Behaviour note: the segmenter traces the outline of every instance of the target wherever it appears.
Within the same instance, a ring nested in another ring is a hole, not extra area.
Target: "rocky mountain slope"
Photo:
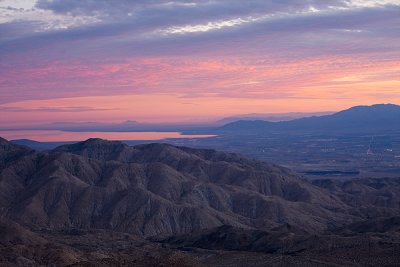
[[[0,244],[1,255],[15,255],[11,258],[0,258],[0,262],[19,265],[50,262],[61,265],[82,262],[110,265],[136,261],[152,261],[147,255],[152,255],[153,259],[177,254],[170,259],[172,265],[181,259],[191,265],[202,263],[176,250],[181,247],[195,247],[202,249],[249,251],[260,253],[302,253],[308,248],[315,251],[315,242],[323,244],[327,248],[331,246],[330,240],[347,235],[353,236],[349,244],[344,238],[344,246],[356,246],[359,234],[372,232],[395,233],[399,228],[395,226],[400,214],[399,204],[400,179],[358,180],[346,182],[324,180],[309,182],[286,168],[246,158],[239,155],[203,149],[194,149],[163,144],[128,146],[119,142],[92,139],[74,144],[61,146],[49,152],[39,152],[0,139],[0,229],[4,234]],[[98,242],[112,242],[100,248]],[[20,258],[22,251],[27,251],[27,258]],[[45,251],[49,249],[51,258],[46,259]],[[142,246],[141,252],[128,252]],[[115,254],[117,247],[122,254]],[[57,244],[50,249],[48,244]]]
[[[339,226],[349,221],[348,208],[338,199],[322,189],[302,180],[289,170],[276,166],[244,158],[238,155],[206,150],[197,150],[161,144],[142,145],[131,147],[118,142],[111,142],[97,139],[90,140],[72,145],[62,146],[48,153],[36,153],[15,145],[17,155],[5,153],[5,164],[1,170],[1,205],[4,216],[24,224],[59,228],[66,227],[113,229],[145,236],[182,234],[223,225],[229,225],[246,228],[266,228],[275,227],[283,223],[288,223],[310,230],[324,230],[328,222]]]

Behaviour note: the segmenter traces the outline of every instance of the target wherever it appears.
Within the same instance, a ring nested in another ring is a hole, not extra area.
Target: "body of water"
[[[171,138],[202,138],[213,137],[216,135],[185,135],[179,132],[69,132],[54,130],[22,130],[20,131],[0,131],[0,137],[4,138],[8,140],[24,139],[28,139],[37,141],[42,142],[54,142],[77,141],[81,141],[86,140],[90,138],[99,138],[111,140],[161,140]]]

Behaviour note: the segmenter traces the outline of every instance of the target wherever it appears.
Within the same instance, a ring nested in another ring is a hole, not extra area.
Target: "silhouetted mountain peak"
[[[303,118],[290,121],[280,122],[254,121],[237,121],[223,126],[218,130],[227,131],[253,132],[262,131],[270,131],[279,132],[283,131],[300,132],[352,132],[375,133],[385,133],[389,131],[396,131],[400,130],[400,106],[392,104],[378,104],[370,106],[357,106],[329,115],[314,117]]]
[[[336,113],[334,115],[340,114],[344,115],[357,114],[361,115],[370,114],[388,116],[392,115],[391,112],[396,112],[400,113],[400,107],[399,105],[391,104],[377,104],[369,106],[364,105],[356,106],[350,108]]]
[[[73,144],[63,145],[53,150],[53,152],[67,152],[99,160],[114,160],[124,162],[149,163],[161,162],[168,165],[175,166],[183,162],[200,161],[212,161],[239,162],[249,164],[254,164],[254,166],[269,165],[265,163],[260,164],[260,162],[256,163],[252,159],[247,159],[238,154],[222,152],[211,149],[196,149],[185,147],[174,146],[166,143],[158,143],[142,144],[134,146],[130,146],[118,141],[110,141],[96,138]]]
[[[98,138],[91,138],[87,140],[73,144],[69,144],[60,146],[53,150],[55,152],[65,152],[72,153],[95,159],[102,160],[113,160],[130,161],[128,159],[133,152],[131,147],[119,141],[111,141]]]
[[[389,110],[387,111],[394,110],[400,110],[400,106],[395,104],[387,103],[388,104],[381,103],[383,104],[376,104],[368,106],[369,105],[361,105],[352,107],[347,110]]]
[[[113,146],[123,144],[122,145],[127,146],[118,141],[114,141],[98,138],[91,138],[84,141],[76,143],[81,145],[85,147],[96,146]],[[70,146],[72,146],[71,144]]]
[[[12,145],[9,141],[5,139],[0,137],[0,146],[7,146]]]
[[[77,143],[64,145],[60,146],[55,149],[56,151],[60,151],[73,153],[77,153],[82,152],[85,150],[95,150],[106,149],[107,152],[111,149],[124,148],[128,148],[129,146],[119,141],[111,141],[103,139],[97,138],[91,138],[84,141],[79,142]]]
[[[0,167],[5,166],[16,160],[21,157],[34,153],[34,150],[31,149],[25,146],[14,144],[0,137]],[[0,178],[1,180],[1,175]]]
[[[239,121],[232,122],[225,125],[220,128],[223,129],[237,129],[235,128],[244,129],[251,129],[252,127],[263,128],[276,124],[273,122],[272,122],[261,120],[237,120]]]
[[[11,142],[5,139],[0,137],[0,152],[4,152],[11,151],[19,150],[32,151],[30,148],[22,145],[14,144]]]

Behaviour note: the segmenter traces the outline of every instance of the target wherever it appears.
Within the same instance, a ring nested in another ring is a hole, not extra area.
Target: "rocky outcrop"
[[[340,226],[351,221],[352,217],[347,214],[348,207],[341,201],[323,189],[305,181],[289,170],[278,166],[244,158],[239,155],[207,150],[199,150],[162,144],[153,144],[131,147],[118,142],[112,142],[98,139],[90,139],[84,142],[62,146],[47,153],[35,153],[29,150],[16,157],[0,170],[0,194],[2,215],[12,219],[22,224],[56,228],[70,227],[104,229],[114,229],[146,236],[165,236],[183,234],[224,225],[255,229],[267,229],[288,223],[307,230],[324,230],[328,224]]]

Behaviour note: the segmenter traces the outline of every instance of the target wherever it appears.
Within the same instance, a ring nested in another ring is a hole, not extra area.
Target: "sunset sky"
[[[156,123],[191,122],[205,122],[236,114],[333,111],[363,104],[386,103],[400,104],[400,0],[257,0],[253,1],[233,0],[168,1],[158,0],[0,0],[0,125],[5,126],[59,122],[116,122],[128,120]]]

